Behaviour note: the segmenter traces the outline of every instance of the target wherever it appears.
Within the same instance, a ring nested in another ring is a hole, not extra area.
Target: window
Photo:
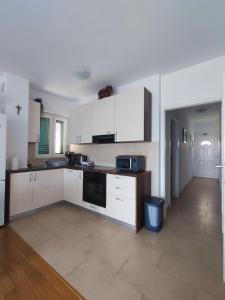
[[[210,141],[206,140],[203,141],[199,144],[202,146],[211,146],[212,144]]]
[[[66,119],[62,117],[50,114],[45,114],[41,116],[40,123],[40,140],[36,148],[36,156],[38,157],[61,156],[65,154],[67,143],[67,119]]]

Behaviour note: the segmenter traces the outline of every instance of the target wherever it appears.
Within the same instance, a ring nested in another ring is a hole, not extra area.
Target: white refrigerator
[[[5,183],[6,163],[6,115],[0,113],[0,226],[4,225],[5,221]]]

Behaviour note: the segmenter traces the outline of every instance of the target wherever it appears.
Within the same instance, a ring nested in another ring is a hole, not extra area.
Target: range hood
[[[108,134],[104,135],[98,135],[92,136],[92,143],[101,144],[115,143],[115,135],[113,134]]]

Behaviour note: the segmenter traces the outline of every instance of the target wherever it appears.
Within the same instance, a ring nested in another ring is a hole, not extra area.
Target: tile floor
[[[190,185],[185,188],[179,199],[173,201],[173,205],[169,210],[164,227],[160,233],[152,233],[143,228],[138,234],[103,217],[94,215],[84,210],[68,205],[63,205],[48,209],[11,223],[11,227],[26,241],[52,266],[76,288],[86,298],[92,300],[113,300],[117,299],[144,300],[225,300],[225,285],[222,281],[222,246],[220,205],[218,184],[216,180],[204,179],[194,179]]]

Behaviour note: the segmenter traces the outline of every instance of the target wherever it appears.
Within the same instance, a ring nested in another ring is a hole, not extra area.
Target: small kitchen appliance
[[[120,171],[141,172],[140,171],[145,171],[145,157],[140,155],[120,155],[116,157],[116,169]]]

